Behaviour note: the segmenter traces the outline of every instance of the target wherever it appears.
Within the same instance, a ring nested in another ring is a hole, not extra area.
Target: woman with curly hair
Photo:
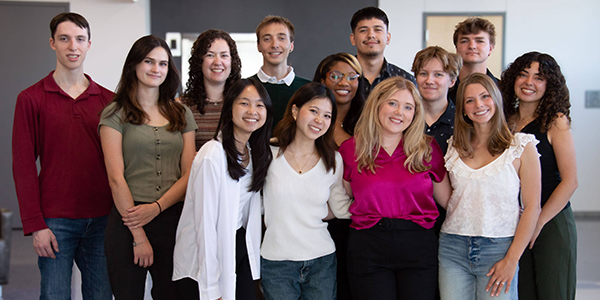
[[[450,195],[450,186],[445,171],[442,151],[433,138],[424,134],[425,123],[422,101],[417,89],[413,83],[401,77],[393,77],[380,82],[370,94],[356,126],[354,137],[342,143],[339,150],[344,162],[344,185],[348,193],[355,198],[349,209],[352,221],[348,241],[347,268],[353,299],[434,299],[437,279],[437,253],[438,240],[433,228],[438,212],[434,198],[444,207]]]
[[[574,143],[570,127],[571,120],[569,115],[570,101],[565,79],[555,59],[549,55],[536,52],[529,52],[516,59],[502,75],[500,86],[505,102],[504,108],[509,124],[514,131],[534,134],[540,142],[536,147],[541,155],[540,159],[542,171],[542,191],[541,200],[542,210],[531,240],[519,263],[519,299],[574,299],[576,287],[576,250],[577,239],[575,221],[570,205],[570,199],[578,185]]]
[[[200,34],[194,43],[189,61],[189,78],[184,92],[180,99],[183,103],[189,106],[193,113],[198,127],[196,134],[196,150],[200,149],[202,145],[213,138],[220,116],[223,105],[223,97],[232,83],[241,78],[241,63],[235,42],[227,32],[221,30],[211,29]]]

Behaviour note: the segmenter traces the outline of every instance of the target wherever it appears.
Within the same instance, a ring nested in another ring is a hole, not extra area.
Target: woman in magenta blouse
[[[344,182],[347,192],[356,199],[349,209],[352,221],[348,243],[348,273],[354,299],[434,299],[437,279],[437,238],[432,228],[439,214],[434,199],[444,208],[451,192],[445,169],[442,151],[433,138],[424,135],[424,116],[421,98],[414,84],[400,77],[393,77],[378,84],[370,95],[356,126],[355,136],[342,144],[339,151],[344,160]]]

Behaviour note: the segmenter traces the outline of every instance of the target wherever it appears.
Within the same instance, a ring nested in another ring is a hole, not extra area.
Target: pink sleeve
[[[431,142],[432,152],[430,164],[432,168],[429,170],[432,180],[436,182],[441,182],[444,178],[446,174],[446,170],[444,164],[444,158],[443,153],[440,147],[436,141],[432,137]]]

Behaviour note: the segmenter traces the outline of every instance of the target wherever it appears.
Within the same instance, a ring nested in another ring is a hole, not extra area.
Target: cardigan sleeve
[[[330,188],[330,196],[328,200],[329,206],[336,218],[343,219],[349,219],[351,215],[348,211],[349,207],[352,202],[345,189],[342,182],[342,177],[344,170],[344,164],[341,155],[336,151],[336,170],[334,174],[335,178],[334,182]]]

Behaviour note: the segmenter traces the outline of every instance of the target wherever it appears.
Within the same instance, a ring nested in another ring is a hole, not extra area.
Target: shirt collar
[[[44,90],[47,92],[56,92],[61,93],[68,96],[58,85],[54,79],[53,76],[54,71],[51,71],[49,75],[44,79]],[[89,80],[89,85],[87,88],[78,98],[84,98],[88,94],[90,95],[101,94],[100,88],[92,79],[89,75],[85,74],[83,75]]]
[[[442,122],[450,125],[454,125],[454,121],[455,111],[456,109],[454,104],[452,101],[448,100],[448,105],[445,111],[440,117],[437,121]]]
[[[262,83],[279,84],[285,84],[288,86],[290,86],[294,80],[295,76],[294,70],[292,66],[288,66],[288,71],[287,75],[283,78],[279,80],[278,81],[276,77],[267,75],[264,71],[263,72],[262,66],[257,73],[257,76]]]

